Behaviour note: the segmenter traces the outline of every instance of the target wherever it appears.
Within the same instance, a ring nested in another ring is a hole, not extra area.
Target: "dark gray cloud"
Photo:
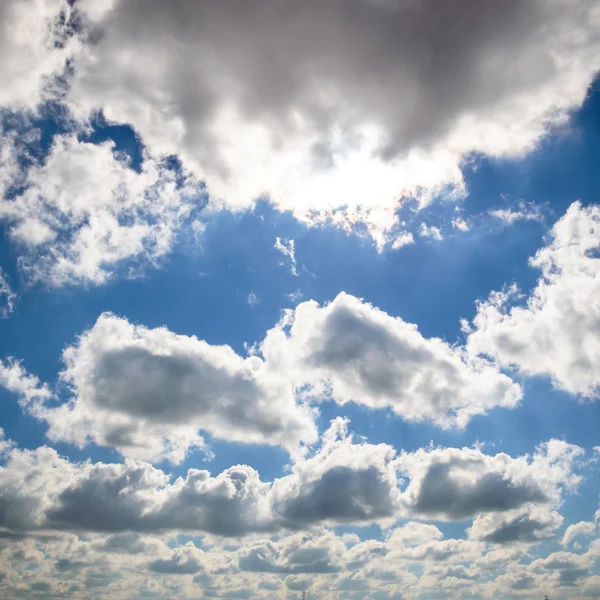
[[[494,531],[483,537],[483,541],[499,544],[505,544],[515,542],[534,542],[546,538],[553,537],[553,535],[547,533],[548,526],[547,522],[534,519],[527,515],[523,515],[504,523]]]
[[[393,493],[389,481],[377,467],[369,467],[362,469],[356,469],[344,467],[334,467],[324,473],[316,480],[306,484],[298,491],[298,495],[287,498],[277,509],[284,523],[293,527],[303,527],[311,523],[329,521],[344,523],[367,521],[393,516],[396,510]]]
[[[527,480],[517,484],[507,476],[493,472],[485,473],[471,481],[452,476],[452,472],[457,466],[468,471],[472,469],[475,473],[485,466],[481,462],[465,460],[455,460],[431,465],[422,480],[418,495],[412,509],[424,515],[433,515],[443,513],[453,520],[466,519],[479,512],[488,512],[507,511],[519,507],[528,502],[547,502],[548,498],[535,480]]]
[[[571,58],[575,76],[586,82],[594,69],[584,62],[585,50],[598,43],[585,20],[594,3],[579,0],[573,10],[558,2],[508,0],[500,5],[493,0],[450,0],[441,4],[432,0],[310,0],[299,4],[290,0],[259,0],[250,7],[241,0],[228,0],[215,4],[185,0],[170,2],[136,0],[115,2],[112,10],[96,9],[92,0],[79,3],[89,25],[88,52],[74,62],[73,102],[86,110],[104,109],[111,118],[132,122],[151,146],[182,154],[189,162],[199,164],[219,192],[227,191],[227,181],[238,176],[232,158],[244,150],[244,128],[255,124],[265,128],[267,140],[256,158],[268,163],[272,156],[263,147],[283,152],[300,146],[315,170],[324,169],[360,141],[361,125],[375,125],[381,132],[373,152],[385,161],[405,156],[414,149],[430,150],[442,144],[459,153],[471,150],[513,152],[533,143],[551,107],[564,108],[582,100],[560,67],[562,58]],[[234,110],[241,123],[237,148],[218,126],[224,107]],[[550,30],[588,34],[584,48],[575,48]],[[524,98],[539,101],[538,110],[528,114],[517,110]],[[140,60],[128,63],[119,59],[134,48]],[[274,183],[268,173],[261,189],[270,189]],[[462,138],[457,140],[456,132],[463,122]],[[340,153],[339,131],[345,132]],[[153,121],[161,115],[160,131]],[[500,126],[512,124],[503,134]]]

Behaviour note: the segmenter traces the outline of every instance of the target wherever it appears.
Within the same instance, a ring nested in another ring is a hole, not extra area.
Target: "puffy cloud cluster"
[[[472,152],[511,156],[531,149],[551,125],[563,122],[571,109],[580,105],[600,64],[599,9],[594,0],[533,0],[527,4],[513,0],[499,7],[493,0],[437,3],[432,0],[335,0],[302,2],[262,0],[250,7],[241,0],[214,3],[182,0],[166,3],[159,0],[9,0],[3,3],[0,73],[7,83],[0,94],[0,105],[13,111],[32,110],[46,99],[61,100],[83,124],[100,111],[111,121],[131,125],[151,152],[147,171],[160,170],[160,157],[176,154],[195,177],[206,181],[215,207],[248,208],[259,197],[268,195],[279,209],[289,210],[309,224],[328,220],[348,230],[362,222],[380,247],[396,238],[390,231],[398,225],[394,212],[402,196],[418,196],[422,202],[449,186],[462,191],[461,161]],[[165,231],[145,231],[154,210],[138,200],[150,216],[135,228],[123,256],[108,247],[102,233],[124,242],[106,212],[104,225],[79,242],[91,254],[103,254],[103,263],[138,254],[164,242]],[[43,273],[54,282],[87,277],[102,267],[90,257],[82,258],[77,247],[61,273]],[[101,165],[113,178],[116,166],[98,162],[94,152],[79,154],[88,172]],[[168,186],[169,175],[146,174],[148,188]],[[107,204],[115,190],[104,184],[97,190]],[[49,236],[56,229],[48,223],[37,228],[37,236]],[[78,215],[67,211],[63,216],[79,232]],[[61,160],[47,166],[61,174]],[[133,219],[130,211],[121,220]]]
[[[250,467],[233,467],[214,477],[204,471],[192,470],[176,480],[145,463],[128,460],[125,464],[77,463],[67,461],[50,448],[31,450],[6,449],[7,463],[0,468],[0,573],[0,592],[9,597],[40,597],[41,592],[83,599],[93,593],[102,598],[127,598],[133,591],[153,598],[176,593],[178,598],[197,598],[199,593],[212,598],[278,598],[287,590],[307,590],[327,600],[337,600],[354,596],[392,599],[415,598],[436,592],[437,597],[462,598],[467,586],[473,594],[505,597],[520,589],[532,594],[562,592],[577,585],[590,591],[596,584],[590,570],[600,553],[597,541],[578,553],[558,552],[545,557],[528,551],[542,536],[496,539],[488,535],[472,535],[475,528],[482,534],[498,528],[497,522],[515,523],[518,509],[476,516],[470,539],[445,538],[435,525],[411,521],[386,530],[382,539],[368,539],[367,530],[337,535],[313,520],[313,528],[301,523],[302,531],[290,532],[280,528],[290,520],[277,513],[283,489],[294,495],[300,472],[334,469],[330,461],[354,465],[353,469],[368,468],[366,456],[378,456],[382,448],[346,439],[343,422],[337,421],[328,432],[317,455],[295,466],[293,472],[270,484],[262,482]],[[528,461],[541,489],[557,474],[548,472],[547,449]],[[333,485],[327,495],[331,506],[363,499],[361,492]],[[556,513],[524,504],[520,513],[540,522],[548,516],[560,520]],[[181,533],[215,534],[188,541],[177,536]],[[324,518],[316,503],[302,499],[317,517]],[[560,461],[556,451],[549,453]]]
[[[71,3],[67,0],[5,0],[0,7],[0,78],[5,82],[0,91],[0,107],[33,111],[39,103],[45,100],[55,98],[58,92],[56,80],[65,70],[67,60],[71,59],[79,46],[78,41],[71,36],[75,23]]]
[[[397,455],[391,446],[357,442],[347,433],[345,421],[335,419],[313,456],[295,461],[289,474],[269,482],[262,482],[257,471],[248,466],[236,465],[213,477],[207,470],[192,469],[174,481],[168,474],[144,462],[128,460],[121,464],[69,462],[47,446],[28,451],[7,447],[7,462],[0,470],[0,526],[14,531],[43,530],[122,532],[198,531],[220,536],[239,537],[253,533],[306,528],[313,525],[366,524],[371,523],[390,524],[399,517],[450,520],[476,519],[470,537],[496,543],[538,540],[561,523],[557,514],[530,506],[534,503],[552,508],[560,505],[563,492],[577,486],[576,462],[583,450],[557,441],[548,442],[531,457],[490,456],[473,449],[430,449]],[[396,548],[430,544],[438,551],[439,529],[429,525],[413,525],[391,536],[389,543]],[[540,528],[530,524],[535,520],[545,523]]]
[[[311,301],[300,304],[267,333],[264,340],[246,358],[237,354],[228,346],[214,346],[194,337],[178,335],[165,328],[149,329],[108,313],[100,316],[95,325],[64,351],[61,378],[71,396],[64,402],[28,402],[28,410],[49,425],[48,438],[57,441],[68,441],[81,447],[90,442],[115,448],[125,456],[142,460],[181,462],[190,448],[205,446],[199,431],[230,441],[281,446],[293,454],[317,440],[315,403],[329,397],[341,405],[351,401],[375,409],[390,409],[407,421],[428,421],[444,427],[464,426],[473,415],[483,414],[495,406],[513,408],[521,398],[521,388],[487,360],[469,357],[461,347],[453,347],[440,339],[422,337],[416,326],[395,318],[350,295],[342,294],[323,308]],[[336,476],[340,484],[347,479],[340,468]],[[371,485],[368,493],[376,493],[377,485]]]
[[[316,395],[327,395],[340,404],[354,402],[372,408],[388,408],[408,421],[430,421],[442,426],[464,426],[472,416],[484,413],[495,406],[514,407],[522,397],[520,387],[486,360],[469,358],[462,348],[452,346],[438,338],[425,338],[415,325],[394,317],[350,295],[342,293],[332,302],[321,307],[314,301],[305,302],[288,312],[277,327],[268,332],[259,350],[273,369],[288,375],[297,386],[312,386]]]
[[[524,304],[519,303],[518,289],[514,286],[501,292],[493,292],[487,300],[480,303],[472,325],[465,324],[468,335],[468,349],[473,354],[483,354],[491,357],[502,367],[513,367],[527,376],[543,375],[551,377],[555,386],[570,393],[588,398],[596,396],[600,390],[600,307],[596,299],[600,296],[600,259],[597,252],[600,247],[600,208],[596,206],[585,207],[576,201],[551,230],[548,244],[539,250],[529,263],[542,272],[541,277]]]
[[[569,108],[580,104],[599,65],[598,6],[589,0],[580,0],[567,6],[562,0],[505,3],[483,2],[384,1],[362,0],[293,3],[262,0],[250,8],[239,0],[214,4],[189,0],[96,2],[89,0],[78,3],[87,35],[74,64],[69,101],[82,116],[101,109],[113,121],[131,123],[154,152],[176,153],[206,182],[215,198],[234,208],[249,206],[255,197],[269,194],[277,205],[309,221],[330,218],[346,227],[363,220],[380,244],[396,221],[390,214],[402,193],[438,190],[447,182],[461,188],[460,160],[467,153],[475,151],[496,155],[520,153],[532,147],[549,125],[563,120]]]
[[[291,384],[279,375],[272,373],[259,357],[242,358],[228,346],[213,346],[195,337],[176,335],[165,328],[149,329],[113,315],[105,314],[75,344],[64,351],[63,357],[66,367],[61,376],[72,392],[72,400],[55,407],[36,405],[32,412],[49,423],[49,438],[56,440],[65,440],[81,446],[89,441],[116,448],[126,456],[156,461],[166,458],[179,463],[191,446],[203,446],[200,429],[216,438],[247,443],[277,444],[295,452],[302,442],[313,443],[318,438],[310,409],[296,401]]]
[[[402,504],[405,510],[414,515],[421,515],[440,520],[466,520],[480,513],[503,513],[520,508],[530,503],[559,505],[563,490],[574,490],[581,479],[573,469],[584,452],[580,447],[557,440],[552,440],[541,445],[531,457],[525,456],[514,458],[506,454],[486,455],[481,450],[466,448],[444,448],[420,449],[414,452],[400,454],[396,462],[399,471],[409,477],[409,483],[402,495]]]
[[[169,252],[175,236],[182,222],[191,215],[198,204],[198,183],[165,162],[146,155],[139,173],[131,168],[126,157],[115,153],[113,143],[95,144],[79,140],[73,135],[57,136],[44,162],[32,165],[21,177],[21,186],[0,204],[0,216],[8,225],[9,234],[23,252],[21,265],[29,280],[40,280],[55,286],[67,283],[103,283],[124,260],[152,262]],[[20,152],[15,145],[13,152]]]

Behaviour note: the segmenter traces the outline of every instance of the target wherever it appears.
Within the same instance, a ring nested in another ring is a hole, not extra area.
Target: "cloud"
[[[523,201],[519,201],[517,211],[511,208],[491,210],[489,213],[494,218],[498,219],[508,225],[511,225],[518,221],[539,221],[543,220],[543,216],[540,207],[532,203],[527,203]]]
[[[298,459],[291,467],[291,472],[271,482],[263,482],[255,469],[245,465],[233,466],[213,476],[206,470],[191,469],[177,479],[147,463],[130,459],[117,464],[68,461],[48,446],[24,451],[5,444],[5,464],[0,467],[0,526],[14,532],[41,531],[98,532],[114,534],[97,547],[99,552],[135,555],[145,552],[148,544],[131,533],[200,532],[217,536],[238,538],[257,533],[273,535],[285,529],[306,531],[310,526],[379,524],[387,527],[401,516],[459,521],[477,517],[466,548],[477,548],[477,538],[493,541],[489,535],[515,521],[515,509],[529,510],[529,521],[549,514],[548,529],[560,522],[558,515],[529,505],[533,496],[541,506],[555,507],[561,504],[563,492],[577,486],[576,463],[582,450],[553,440],[540,448],[533,457],[488,456],[469,449],[438,449],[397,455],[390,446],[354,440],[347,432],[344,420],[335,420],[312,456]],[[388,535],[386,542],[353,543],[347,561],[358,568],[374,553],[397,551],[406,558],[442,560],[442,555],[458,552],[453,544],[438,544],[442,533],[433,525],[410,523]],[[279,565],[281,548],[262,547],[247,558],[254,571],[262,559]],[[450,460],[449,474],[441,476],[443,484],[435,488],[428,483],[432,465]],[[504,513],[501,519],[479,513]]]
[[[139,173],[131,168],[124,157],[114,153],[114,143],[94,144],[67,135],[56,137],[44,164],[33,165],[25,174],[21,191],[2,202],[0,216],[9,226],[9,234],[22,250],[21,266],[28,278],[55,286],[71,283],[104,283],[118,265],[127,259],[151,263],[169,252],[178,228],[198,203],[199,187],[197,182],[187,174],[178,172],[166,162],[146,156]]]
[[[49,424],[48,436],[53,440],[67,441],[82,446],[89,441],[116,448],[125,456],[155,461],[166,459],[181,462],[189,449],[204,444],[197,431],[201,430],[216,438],[245,443],[275,444],[296,452],[301,442],[313,443],[318,438],[310,410],[296,402],[291,385],[284,379],[271,373],[259,357],[242,358],[228,346],[213,346],[198,338],[174,334],[166,328],[150,329],[130,323],[125,319],[106,313],[99,317],[94,327],[83,333],[75,344],[65,349],[63,359],[66,366],[60,377],[72,392],[71,400],[55,407],[37,406],[33,413]]]
[[[566,547],[578,537],[592,537],[595,535],[597,528],[597,524],[593,522],[582,521],[575,524],[569,525],[565,531],[562,540],[562,545]]]
[[[479,515],[475,520],[469,534],[469,538],[497,544],[526,543],[534,543],[546,539],[556,537],[555,530],[563,524],[563,517],[557,512],[552,510],[545,506],[538,506],[531,504],[503,514],[493,514]]]
[[[480,450],[465,448],[445,448],[421,449],[411,453],[401,453],[396,462],[400,473],[409,476],[410,482],[403,492],[401,502],[406,512],[415,516],[444,520],[466,520],[480,513],[503,513],[517,509],[529,503],[559,505],[563,490],[571,491],[579,484],[580,478],[574,471],[583,452],[581,448],[555,439],[539,446],[532,457],[523,456],[514,458],[502,453],[493,456],[483,454]]]
[[[371,522],[392,517],[397,512],[400,495],[394,464],[395,452],[392,447],[384,444],[374,445],[363,443],[355,443],[347,431],[347,422],[339,418],[332,422],[330,429],[324,435],[322,445],[314,455],[293,465],[291,474],[274,482],[272,496],[273,509],[286,527],[302,528],[314,523],[350,523]]]
[[[298,276],[295,254],[295,243],[293,239],[286,240],[282,240],[278,237],[276,237],[275,245],[274,247],[285,256],[289,259],[290,265],[290,271],[293,275]]]
[[[332,302],[322,307],[313,301],[301,303],[294,311],[288,311],[278,326],[268,332],[260,348],[267,363],[277,372],[285,373],[297,386],[311,385],[315,396],[331,398],[340,404],[355,402],[371,408],[389,408],[408,421],[430,421],[443,427],[464,426],[472,416],[484,413],[495,406],[514,407],[522,397],[520,387],[485,360],[468,360],[461,348],[451,346],[441,339],[423,337],[415,325],[393,317],[353,296],[342,293]]]
[[[595,300],[600,295],[600,260],[597,255],[600,244],[600,210],[598,206],[583,207],[580,202],[574,202],[551,230],[548,243],[530,260],[530,264],[541,271],[541,276],[524,305],[518,304],[518,290],[514,287],[502,292],[493,292],[487,300],[479,303],[472,325],[465,325],[468,336],[467,346],[471,354],[490,355],[502,367],[513,367],[527,376],[548,375],[558,389],[587,398],[596,397],[600,388],[600,337],[596,334],[600,329],[600,308]]]
[[[452,220],[452,224],[453,228],[457,229],[462,232],[466,232],[470,230],[469,224],[461,217],[457,217]]]
[[[428,226],[424,223],[421,223],[419,230],[420,237],[427,237],[437,241],[442,241],[444,238],[440,231],[439,227],[433,226]]]
[[[0,318],[7,318],[14,310],[17,297],[16,293],[12,289],[4,271],[0,267]]]
[[[404,246],[409,245],[414,243],[414,237],[412,233],[406,231],[395,236],[393,240],[391,246],[393,250],[398,249]]]
[[[346,551],[346,547],[340,538],[336,537],[331,531],[321,529],[313,532],[307,532],[297,533],[276,541],[268,540],[262,540],[245,546],[238,551],[239,567],[242,571],[261,572],[284,574],[325,573],[335,573],[342,570],[342,558]]]
[[[132,124],[155,154],[177,154],[198,177],[205,179],[216,204],[245,209],[258,196],[269,195],[280,209],[290,210],[309,223],[330,219],[347,228],[362,221],[380,244],[395,223],[392,213],[403,193],[420,193],[423,198],[449,184],[462,189],[461,159],[476,151],[494,156],[515,155],[531,149],[551,125],[563,122],[569,110],[580,105],[599,65],[598,9],[592,0],[575,0],[567,6],[561,0],[503,3],[501,7],[491,0],[460,2],[377,0],[285,2],[262,0],[250,8],[240,0],[211,4],[182,0],[168,3],[142,0],[105,2],[86,0],[76,3],[82,23],[81,49],[73,59],[68,100],[76,113],[84,117],[101,109],[110,120]]]
[[[24,407],[36,402],[42,402],[52,397],[52,393],[46,384],[42,383],[37,376],[28,373],[20,361],[10,357],[7,361],[0,360],[0,386],[19,396],[20,402]]]
[[[65,62],[73,56],[78,46],[77,42],[71,35],[74,26],[73,9],[67,0],[6,0],[0,4],[0,54],[3,58],[0,62],[0,77],[5,83],[0,91],[0,106],[15,110],[33,111],[41,101],[55,97],[58,90],[54,78],[65,70]]]

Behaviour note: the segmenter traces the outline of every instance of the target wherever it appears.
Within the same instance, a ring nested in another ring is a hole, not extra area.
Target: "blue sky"
[[[295,598],[304,589],[312,599],[522,598],[600,598],[599,498],[600,288],[600,175],[600,83],[594,2],[580,0],[571,15],[562,2],[511,5],[505,18],[456,1],[447,29],[410,52],[395,36],[431,32],[443,12],[424,0],[414,15],[401,0],[385,5],[357,0],[346,13],[333,1],[325,13],[312,1],[293,18],[261,0],[258,19],[242,11],[242,19],[182,0],[176,5],[43,1],[44,10],[28,23],[13,0],[5,7],[7,26],[29,34],[7,38],[1,71],[10,82],[1,105],[0,224],[0,452],[0,595],[9,598]],[[459,32],[473,19],[488,33],[463,42]],[[275,64],[261,43],[264,37],[278,50]],[[340,25],[355,33],[354,42],[337,34]],[[195,34],[205,21],[212,24],[200,42]],[[164,56],[155,54],[152,39],[163,40]],[[301,36],[307,23],[314,24],[314,39]],[[547,26],[562,34],[546,37]]]

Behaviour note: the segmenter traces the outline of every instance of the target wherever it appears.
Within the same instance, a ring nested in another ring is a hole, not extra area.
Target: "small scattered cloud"
[[[290,267],[290,271],[294,276],[298,276],[295,254],[295,243],[293,239],[282,239],[277,236],[275,243],[275,248],[285,256],[289,259]]]
[[[419,228],[419,234],[421,237],[425,237],[433,239],[437,241],[442,241],[444,238],[439,228],[435,226],[429,226],[422,222]]]
[[[251,291],[250,292],[247,297],[247,303],[253,308],[260,304],[261,301],[259,297],[255,292]]]

